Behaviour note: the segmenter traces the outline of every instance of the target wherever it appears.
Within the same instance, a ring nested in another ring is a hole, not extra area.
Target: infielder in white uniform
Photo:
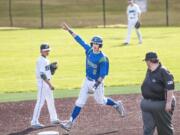
[[[140,19],[141,11],[138,5],[134,3],[134,0],[128,0],[127,14],[128,20],[128,29],[127,36],[125,40],[124,44],[127,45],[130,43],[131,33],[133,28],[135,28],[136,33],[139,41],[139,44],[142,44],[142,37],[141,33],[139,29],[139,27],[135,27],[135,25],[138,23],[136,22],[140,23]]]
[[[49,111],[51,124],[59,124],[60,122],[60,120],[58,119],[55,107],[54,102],[53,92],[54,88],[50,81],[51,79],[52,73],[54,74],[55,70],[54,72],[51,72],[52,65],[47,58],[47,57],[49,54],[50,48],[48,44],[42,44],[40,47],[41,55],[38,59],[36,65],[36,74],[38,89],[37,101],[35,107],[32,120],[31,122],[31,126],[34,128],[41,128],[45,126],[39,123],[39,118],[41,110],[46,100],[47,104],[48,110]],[[56,62],[55,65],[57,64]]]

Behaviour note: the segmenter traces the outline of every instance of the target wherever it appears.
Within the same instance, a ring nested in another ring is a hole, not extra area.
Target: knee
[[[109,100],[105,97],[104,96],[103,101],[105,105],[107,104],[107,100]]]
[[[98,98],[96,100],[97,103],[102,105],[106,105],[107,101],[107,98],[105,97],[101,98],[102,99]]]
[[[40,107],[40,108],[44,105],[44,101],[39,101],[41,100],[37,101],[35,106],[38,108]]]
[[[81,108],[85,105],[85,101],[83,101],[79,99],[77,99],[75,103],[75,105],[81,107]]]

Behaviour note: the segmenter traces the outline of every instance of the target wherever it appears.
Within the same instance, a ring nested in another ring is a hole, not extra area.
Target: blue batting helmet
[[[99,45],[100,49],[103,45],[103,41],[101,37],[99,36],[94,36],[92,39],[90,45],[91,43],[91,47],[94,43],[95,44]]]

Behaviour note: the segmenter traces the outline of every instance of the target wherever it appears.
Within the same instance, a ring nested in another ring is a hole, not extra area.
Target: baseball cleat
[[[127,45],[130,44],[126,42],[124,43],[123,44],[123,45]]]
[[[40,124],[37,124],[31,125],[33,129],[40,129],[46,126],[43,126],[45,125],[38,123]]]
[[[52,123],[50,124],[54,125],[58,125],[62,122],[58,119],[50,122]]]
[[[71,129],[73,124],[72,121],[65,121],[67,122],[63,122],[59,125],[61,125],[61,128],[65,129],[66,131],[70,131],[70,129]]]
[[[125,117],[126,115],[126,113],[122,102],[121,101],[117,101],[117,103],[114,107],[118,113],[119,113],[121,117]]]

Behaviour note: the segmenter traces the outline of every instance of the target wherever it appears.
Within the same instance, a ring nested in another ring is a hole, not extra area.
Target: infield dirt
[[[121,118],[117,112],[113,108],[96,104],[96,103],[92,97],[89,97],[88,101],[77,120],[69,134],[72,135],[142,135],[142,120],[140,108],[139,103],[140,105],[141,95],[137,94],[131,94],[127,95],[122,95],[110,96],[117,100],[122,100],[125,105],[128,114],[126,118]],[[33,111],[35,105],[35,101],[26,101],[22,102],[18,102],[0,103],[0,135],[23,135],[27,134],[30,135],[34,135],[42,131],[46,131],[50,130],[59,131],[60,135],[67,133],[59,127],[61,126],[53,126],[55,127],[50,126],[49,117],[48,111],[46,105],[43,107],[40,118],[40,123],[47,125],[47,127],[43,129],[38,130],[34,130],[30,127],[30,123]],[[64,120],[68,119],[74,104],[76,98],[67,98],[65,99],[57,99],[55,101],[58,114],[60,119]],[[173,118],[173,122],[175,130],[175,135],[180,135],[180,92],[176,92],[177,104],[174,114]]]

